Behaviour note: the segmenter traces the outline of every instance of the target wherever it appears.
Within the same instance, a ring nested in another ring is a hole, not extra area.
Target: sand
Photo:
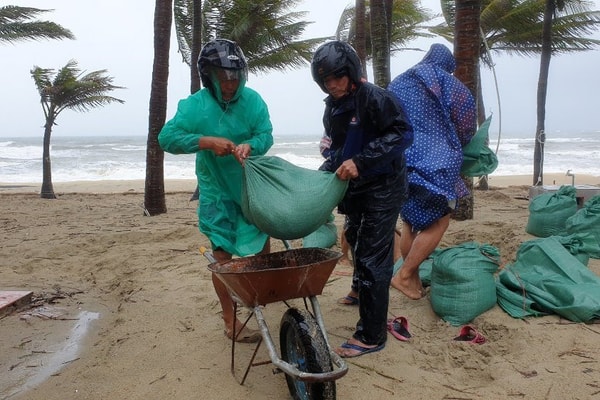
[[[0,183],[1,221],[0,290],[29,290],[35,292],[32,306],[0,319],[0,399],[290,399],[284,374],[273,374],[273,364],[252,367],[243,386],[238,383],[255,346],[244,344],[236,345],[236,378],[230,373],[231,343],[224,336],[219,307],[207,268],[208,262],[197,249],[209,242],[197,231],[196,202],[188,201],[196,183],[188,181],[167,181],[167,214],[151,217],[143,216],[143,181],[101,182],[54,183],[57,200],[40,200],[38,184],[14,185]],[[452,341],[460,329],[443,321],[432,311],[429,295],[420,300],[411,300],[391,289],[390,316],[406,316],[413,338],[403,343],[389,335],[385,350],[348,361],[349,374],[336,381],[338,399],[592,399],[600,395],[600,325],[575,323],[554,315],[524,320],[512,318],[497,306],[475,318],[471,323],[488,341],[480,345]],[[475,216],[472,221],[452,221],[440,247],[446,247],[472,240],[497,246],[505,263],[511,263],[520,244],[534,238],[526,233],[530,177],[490,177],[490,191],[475,191]],[[335,303],[349,290],[351,267],[338,263],[318,300],[331,343],[336,346],[352,334],[358,308]],[[285,305],[275,302],[262,309],[277,348],[280,322]],[[578,184],[600,184],[599,177],[578,177]],[[570,178],[555,175],[546,182],[570,183]],[[590,268],[600,276],[600,260],[591,259]],[[260,347],[256,360],[269,360],[264,346]],[[273,239],[273,250],[283,250],[283,243]],[[248,309],[242,308],[241,317],[248,315]]]

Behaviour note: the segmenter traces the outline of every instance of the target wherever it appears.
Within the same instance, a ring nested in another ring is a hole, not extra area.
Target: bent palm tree
[[[106,93],[122,87],[112,85],[112,77],[104,75],[106,70],[95,71],[84,75],[77,67],[77,61],[71,60],[54,75],[54,70],[41,68],[36,66],[30,71],[40,96],[45,118],[43,146],[43,179],[41,191],[41,198],[56,199],[52,185],[50,151],[50,141],[52,129],[59,114],[66,109],[83,112],[115,102],[124,103],[124,101],[107,95]]]
[[[5,42],[9,43],[19,41],[43,39],[75,39],[75,37],[70,31],[55,23],[47,21],[42,21],[34,20],[38,15],[52,10],[45,10],[33,8],[8,5],[0,7],[0,42]]]

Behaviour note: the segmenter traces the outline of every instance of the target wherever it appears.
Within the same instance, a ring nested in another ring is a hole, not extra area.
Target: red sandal
[[[477,331],[472,325],[466,325],[461,328],[459,335],[452,340],[458,341],[462,341],[471,343],[476,344],[482,344],[486,342],[486,338]]]

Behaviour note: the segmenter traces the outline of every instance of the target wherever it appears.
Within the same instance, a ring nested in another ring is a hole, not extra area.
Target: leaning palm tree
[[[41,191],[41,198],[52,199],[56,198],[53,188],[51,172],[50,149],[50,140],[53,127],[59,114],[66,109],[83,112],[115,102],[124,103],[124,101],[106,94],[111,91],[122,87],[112,85],[113,78],[105,75],[106,70],[100,70],[85,74],[77,68],[77,62],[72,60],[54,74],[54,69],[44,69],[36,66],[30,71],[40,96],[45,118],[43,146],[43,179]]]
[[[75,39],[75,36],[68,30],[53,22],[36,20],[36,16],[52,10],[47,10],[9,5],[0,7],[0,43],[4,42],[9,43],[20,41],[44,39]]]

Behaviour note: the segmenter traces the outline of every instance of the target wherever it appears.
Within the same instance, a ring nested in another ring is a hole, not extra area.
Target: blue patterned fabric
[[[433,44],[428,52],[420,62],[395,78],[387,87],[399,100],[414,131],[414,142],[406,151],[407,168],[409,185],[409,198],[402,207],[401,218],[410,223],[415,231],[423,230],[448,213],[458,199],[469,193],[460,176],[460,171],[463,158],[462,147],[470,141],[476,130],[476,109],[475,100],[466,86],[452,74],[456,66],[454,58],[450,50],[442,44]]]

